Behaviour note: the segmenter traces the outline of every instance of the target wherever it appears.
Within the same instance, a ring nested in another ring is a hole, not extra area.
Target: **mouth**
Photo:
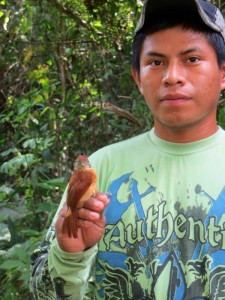
[[[167,94],[165,95],[161,98],[161,102],[172,103],[170,104],[175,103],[181,103],[186,102],[192,99],[188,96],[183,94]]]

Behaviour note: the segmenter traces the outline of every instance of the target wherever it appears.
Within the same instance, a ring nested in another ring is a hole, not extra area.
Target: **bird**
[[[68,209],[64,218],[62,228],[62,233],[67,235],[71,238],[72,236],[77,239],[78,235],[78,209],[82,207],[85,201],[96,194],[97,190],[96,186],[97,184],[97,176],[96,171],[92,168],[88,158],[89,157],[83,154],[80,154],[75,160],[73,165],[74,169],[70,179],[68,185],[66,200],[67,205]]]

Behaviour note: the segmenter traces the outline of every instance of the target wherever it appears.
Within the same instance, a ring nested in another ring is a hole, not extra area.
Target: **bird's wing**
[[[67,198],[67,205],[71,207],[73,209],[77,208],[82,207],[84,201],[85,201],[94,193],[96,188],[97,176],[94,170],[90,168],[88,170],[75,172],[72,175],[69,184]]]

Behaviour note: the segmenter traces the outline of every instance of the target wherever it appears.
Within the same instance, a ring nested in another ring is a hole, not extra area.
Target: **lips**
[[[192,99],[188,96],[183,94],[168,94],[164,95],[161,99],[161,101],[186,101]]]

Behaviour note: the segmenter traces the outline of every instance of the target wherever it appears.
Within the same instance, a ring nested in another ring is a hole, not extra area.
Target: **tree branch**
[[[75,20],[76,20],[77,23],[81,26],[85,28],[90,31],[91,31],[91,29],[84,20],[81,20],[76,13],[63,6],[59,3],[58,2],[57,0],[48,0],[51,4],[57,8],[61,13],[65,14],[69,17]]]

